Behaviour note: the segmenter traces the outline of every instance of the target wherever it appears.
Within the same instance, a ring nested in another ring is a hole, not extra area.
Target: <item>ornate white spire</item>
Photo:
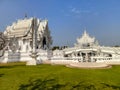
[[[84,32],[82,36],[86,37],[90,36],[89,35],[86,31],[85,29]]]
[[[74,45],[78,46],[89,45],[91,45],[95,44],[95,38],[94,37],[90,37],[88,33],[87,33],[85,28],[83,35],[82,33],[82,37],[78,38],[77,39],[77,44]]]

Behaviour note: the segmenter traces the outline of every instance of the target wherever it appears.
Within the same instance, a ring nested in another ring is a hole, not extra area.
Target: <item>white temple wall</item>
[[[48,55],[49,55],[47,50],[38,49],[37,52],[37,56],[38,54],[37,60],[43,60],[41,61],[48,60],[49,59]]]
[[[22,40],[19,40],[20,51],[23,52],[30,52],[31,50],[30,41],[29,40],[25,40],[21,39]]]
[[[17,52],[13,53],[12,51],[5,51],[4,56],[2,57],[0,57],[0,63],[14,62],[20,62],[18,61],[22,62],[26,62],[32,60],[31,55],[30,57],[31,53],[32,52]],[[39,62],[47,60],[49,60],[49,58],[47,50],[39,50],[37,54],[38,55],[37,60]]]
[[[20,53],[18,52],[15,53],[10,51],[5,51],[4,56],[0,57],[0,63],[15,62],[21,61],[20,60]]]
[[[22,52],[21,51],[21,56],[20,61],[24,62],[27,61],[32,60],[31,56],[30,58],[30,53]]]

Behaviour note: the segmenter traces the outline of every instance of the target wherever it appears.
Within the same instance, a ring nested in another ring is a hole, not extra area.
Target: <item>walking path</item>
[[[105,68],[112,67],[110,65],[103,63],[90,63],[84,62],[86,63],[74,63],[66,65],[67,67],[71,67],[82,68]]]
[[[50,60],[46,60],[46,61],[42,63],[47,64],[58,65],[56,64],[60,65],[58,64],[63,65],[64,65],[68,67],[77,68],[109,68],[113,66],[111,65],[120,65],[120,61],[118,62],[86,62],[80,63],[82,62],[76,63],[78,62],[74,63],[66,63],[60,62],[62,63],[58,62],[51,62]]]

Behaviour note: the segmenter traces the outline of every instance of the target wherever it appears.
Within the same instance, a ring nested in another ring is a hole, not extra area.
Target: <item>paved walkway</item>
[[[81,62],[76,63],[78,62],[74,63],[70,63],[56,62],[52,62],[49,60],[47,60],[42,63],[46,64],[50,64],[54,65],[58,64],[65,65],[68,67],[77,68],[109,68],[113,66],[111,65],[120,65],[120,61],[118,62],[85,62],[81,63]]]
[[[66,65],[67,67],[71,67],[84,68],[106,68],[111,66],[105,63],[89,63],[85,62],[87,63],[74,63]]]

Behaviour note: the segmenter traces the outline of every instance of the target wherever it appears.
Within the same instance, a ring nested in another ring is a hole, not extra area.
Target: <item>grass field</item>
[[[0,90],[120,90],[120,66],[113,66],[112,68],[102,69],[86,69],[70,68],[60,65],[45,65],[29,66],[25,66],[25,64],[23,63],[12,63],[8,64],[0,64]]]

